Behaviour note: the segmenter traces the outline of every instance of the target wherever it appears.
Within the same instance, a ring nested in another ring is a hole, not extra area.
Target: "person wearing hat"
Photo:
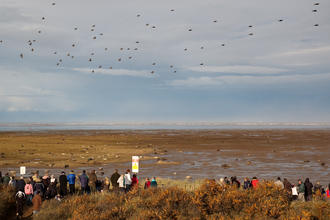
[[[96,188],[97,177],[95,171],[96,170],[92,170],[91,174],[89,176],[89,183],[91,184],[89,184],[91,192],[94,193],[97,191]]]
[[[17,219],[20,215],[20,218],[22,218],[23,212],[23,205],[26,198],[24,193],[22,191],[18,191],[15,196],[15,198],[17,205],[16,213]]]
[[[124,175],[125,185],[125,192],[131,191],[130,190],[130,189],[132,182],[130,174],[130,170],[128,169],[126,172],[125,177]]]
[[[89,180],[87,174],[86,176],[86,172],[84,169],[83,172],[80,176],[79,178],[81,185],[81,194],[87,193],[87,189],[88,183]]]
[[[67,175],[67,179],[69,183],[70,195],[71,193],[71,195],[75,193],[75,181],[76,177],[73,170],[72,170],[68,176]]]

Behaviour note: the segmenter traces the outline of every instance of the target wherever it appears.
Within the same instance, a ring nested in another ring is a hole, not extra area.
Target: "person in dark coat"
[[[111,183],[113,187],[113,189],[118,189],[119,187],[119,183],[117,182],[120,177],[120,174],[119,174],[117,169],[115,169],[113,174],[112,175],[110,181],[111,179]]]
[[[322,184],[321,186],[319,180],[316,185],[314,187],[314,193],[316,193],[318,191],[322,192]]]
[[[59,178],[60,186],[60,195],[63,196],[67,195],[67,178],[64,171],[63,171],[60,176]]]
[[[231,177],[231,185],[236,188],[239,189],[240,187],[240,183],[241,182],[237,181],[236,175],[235,177]]]
[[[2,172],[0,170],[0,182],[1,184],[3,180],[2,179]]]
[[[285,177],[283,181],[284,189],[285,190],[289,193],[291,194],[292,192],[292,185]]]
[[[17,190],[20,191],[24,192],[24,189],[26,184],[23,178],[23,176],[21,176],[19,181],[17,181]]]
[[[43,184],[42,185],[42,181],[43,180],[39,179],[40,180],[36,179],[37,182],[35,183],[34,188],[34,195],[36,195],[38,191],[40,192],[40,196],[43,196],[44,188],[45,188]]]
[[[244,184],[243,189],[247,190],[248,189],[249,189],[251,183],[250,182],[248,177],[247,176],[244,180]]]
[[[83,172],[81,176],[79,178],[81,185],[81,194],[87,193],[88,182],[89,180],[87,174],[86,176],[86,172],[84,169]]]
[[[309,180],[309,178],[306,178],[304,185],[305,185],[305,197],[306,201],[311,201],[312,199],[312,191],[313,185]]]
[[[10,178],[8,173],[6,173],[2,180],[3,182],[3,184],[8,185],[10,181]]]
[[[16,215],[18,219],[19,217],[20,215],[20,218],[22,218],[23,212],[23,205],[26,198],[24,193],[22,191],[18,191],[16,195],[15,194],[15,199],[17,204]]]
[[[48,174],[45,174],[42,178],[42,182],[45,187],[44,188],[44,196],[47,189],[50,185],[50,178]]]
[[[89,184],[91,192],[94,193],[98,190],[96,190],[96,186],[97,180],[98,180],[96,175],[95,170],[92,170],[91,174],[89,176]]]

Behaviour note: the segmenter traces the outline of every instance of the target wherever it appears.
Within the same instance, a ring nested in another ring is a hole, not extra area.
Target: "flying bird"
[[[200,63],[200,65],[203,65],[203,63]]]
[[[152,26],[152,28],[155,28],[155,26]]]
[[[151,71],[151,74],[155,73],[153,72],[155,71]]]
[[[130,48],[127,48],[127,50],[130,50]]]
[[[138,48],[136,48],[133,50],[138,50]]]
[[[184,51],[187,51],[187,48],[185,48]]]
[[[192,29],[190,29],[187,31],[192,31]]]
[[[55,5],[55,3],[52,3],[52,5]]]
[[[101,65],[98,67],[101,68],[103,66]]]
[[[72,47],[75,47],[75,44],[72,44]]]
[[[37,33],[41,33],[41,31],[40,31]]]
[[[93,39],[96,39],[96,36],[94,36]]]
[[[57,52],[54,52],[54,54],[57,54]]]
[[[20,54],[20,57],[23,58],[23,54]]]
[[[67,55],[68,56],[70,56],[69,52]]]
[[[112,67],[109,68],[112,69]]]
[[[170,11],[174,11],[174,9],[173,9]]]
[[[59,65],[59,63],[56,64]]]
[[[131,57],[130,55],[129,59],[133,58]]]
[[[91,29],[91,31],[94,31],[94,29]]]
[[[215,23],[218,21],[216,20],[212,21]]]
[[[46,19],[44,18],[46,17],[42,17],[42,20]]]
[[[34,43],[36,40],[33,40]]]
[[[121,61],[121,58],[119,58],[118,61]]]
[[[0,43],[2,43],[2,40],[0,40]]]
[[[100,35],[103,35],[103,33],[100,33]]]
[[[315,3],[314,5],[319,5],[319,3]]]
[[[93,61],[91,60],[93,59],[89,58],[89,62]]]
[[[91,53],[91,55],[94,55],[94,53]]]
[[[175,74],[177,71],[174,71]]]
[[[107,48],[104,49],[107,50]]]
[[[222,46],[225,46],[225,44],[222,44]]]
[[[248,35],[253,35],[253,33],[251,33]]]
[[[60,59],[60,62],[62,62],[62,59]]]
[[[137,17],[140,17],[140,15],[137,15]]]
[[[120,48],[120,50],[123,50],[123,48]]]
[[[136,43],[139,43],[139,41],[136,41]]]
[[[151,65],[156,65],[156,63],[154,63]]]
[[[71,58],[74,58],[74,56],[71,56]]]
[[[95,25],[94,25],[91,27],[95,27]]]
[[[74,28],[74,30],[77,30],[77,28]]]
[[[32,44],[32,42],[28,44],[31,46]]]
[[[313,10],[312,12],[317,12],[317,10]]]
[[[174,66],[172,65],[169,67],[172,68]]]
[[[282,22],[284,20],[279,20],[277,21]]]
[[[148,24],[145,25],[148,26],[149,26],[149,22]]]
[[[92,73],[94,73],[94,70],[92,70]]]
[[[250,25],[247,27],[252,27],[252,25]]]
[[[316,26],[320,26],[317,24],[313,25]]]
[[[34,50],[32,47],[31,51],[33,52]]]
[[[204,49],[202,46],[201,49]]]

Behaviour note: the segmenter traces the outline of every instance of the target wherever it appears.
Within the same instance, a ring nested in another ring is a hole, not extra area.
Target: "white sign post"
[[[20,175],[25,175],[26,173],[26,167],[25,166],[21,166],[20,169]]]
[[[132,172],[134,173],[138,173],[139,171],[139,157],[137,156],[132,156]]]

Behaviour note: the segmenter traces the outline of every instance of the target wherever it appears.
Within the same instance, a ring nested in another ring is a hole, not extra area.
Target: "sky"
[[[33,122],[261,122],[330,122],[330,1],[293,0],[289,1],[241,0],[228,1],[218,0],[93,0],[0,0],[0,123]]]

